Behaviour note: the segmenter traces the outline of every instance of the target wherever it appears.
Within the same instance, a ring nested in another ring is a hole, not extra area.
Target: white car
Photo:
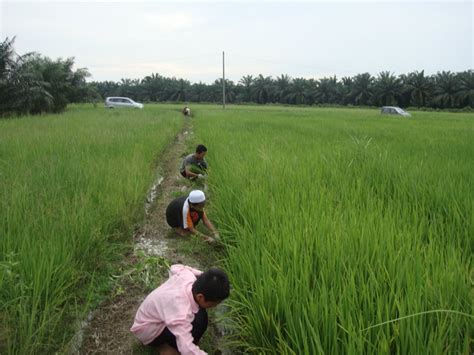
[[[391,106],[383,106],[381,109],[381,114],[385,114],[400,115],[406,117],[411,117],[411,114],[407,112],[399,107]]]
[[[125,97],[107,97],[105,101],[105,107],[108,108],[136,108],[141,109],[145,106],[141,103],[138,103],[129,98]]]

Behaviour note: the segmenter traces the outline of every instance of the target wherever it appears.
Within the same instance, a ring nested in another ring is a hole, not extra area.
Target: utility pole
[[[225,55],[223,50],[222,55],[223,74],[222,76],[223,90],[223,109],[225,109]]]

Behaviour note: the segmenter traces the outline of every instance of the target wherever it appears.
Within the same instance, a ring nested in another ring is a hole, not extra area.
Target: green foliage
[[[357,105],[368,105],[371,101],[373,94],[373,84],[374,78],[368,73],[365,73],[357,75],[353,78],[353,82],[351,86],[351,90],[349,96],[354,100],[353,102]]]
[[[135,254],[137,261],[134,266],[134,269],[128,271],[127,273],[134,281],[142,284],[145,288],[145,290],[150,291],[157,287],[162,281],[163,277],[163,273],[168,271],[171,266],[165,258],[158,256],[148,256],[142,251],[137,251]]]
[[[133,226],[143,218],[145,195],[154,177],[152,163],[162,149],[167,146],[181,127],[182,116],[175,108],[114,111],[72,106],[64,115],[46,115],[39,118],[26,117],[20,120],[0,120],[0,316],[0,353],[15,354],[53,353],[70,340],[74,316],[84,313],[85,309],[98,292],[104,292],[111,284],[108,277],[110,265],[123,251],[124,245],[129,244]],[[147,282],[157,260],[145,260],[141,267],[137,266],[137,275]]]
[[[469,353],[472,345],[472,237],[474,233],[472,180],[474,144],[472,115],[416,112],[413,120],[381,119],[377,110],[356,110],[267,107],[236,107],[223,110],[200,108],[200,117],[206,117],[196,124],[196,138],[210,147],[207,158],[212,168],[208,182],[213,197],[210,212],[227,247],[226,270],[230,273],[232,285],[230,318],[234,325],[233,340],[241,353],[295,354],[394,353]]]
[[[353,77],[344,77],[339,80],[335,76],[321,79],[292,78],[284,73],[275,79],[261,74],[256,77],[249,75],[242,77],[237,84],[226,79],[226,103],[254,102],[260,104],[276,103],[300,105],[343,105],[372,106],[389,105],[443,108],[455,108],[472,107],[474,102],[473,71],[469,70],[455,74],[448,72],[443,72],[433,76],[426,76],[423,70],[397,76],[390,72],[382,72],[375,78],[369,73],[358,74]],[[97,82],[93,84],[104,98],[108,96],[129,96],[135,99],[145,101],[163,101],[222,102],[222,79],[217,79],[213,84],[196,83],[192,84],[185,80],[165,77],[158,74],[153,74],[141,80],[122,79],[120,83],[108,82]]]
[[[402,93],[403,85],[401,79],[397,77],[388,71],[380,73],[378,78],[375,83],[374,87],[375,95],[375,101],[378,105],[383,106],[387,105],[391,106],[393,105],[397,105]]]
[[[90,75],[85,67],[73,70],[74,58],[52,60],[35,53],[30,53],[20,56],[16,55],[13,47],[15,38],[11,39],[6,38],[4,42],[0,44],[0,116],[13,113],[18,114],[37,114],[45,112],[62,112],[70,102],[83,102],[98,98],[98,92],[84,81]]]
[[[458,87],[457,93],[459,102],[459,106],[463,107],[467,107],[474,108],[474,71],[471,70],[463,72],[457,74],[458,84],[457,89]]]
[[[433,89],[434,84],[432,79],[424,75],[424,71],[411,73],[403,79],[405,79],[406,86],[405,91],[410,92],[410,97],[414,105],[421,107],[428,103],[428,101],[431,97]]]
[[[441,107],[450,108],[456,107],[457,96],[458,88],[458,81],[455,75],[448,71],[444,71],[437,74],[435,78],[435,82],[436,84],[434,102],[437,107]]]
[[[351,78],[346,76],[339,81],[335,76],[318,80],[301,78],[293,78],[283,74],[275,79],[261,75],[255,78],[251,75],[243,76],[236,86],[232,81],[226,80],[226,103],[254,102],[259,104],[276,103],[303,105],[351,105],[364,106],[395,105],[406,107],[413,105],[418,107],[455,108],[472,107],[474,102],[473,71],[469,70],[455,74],[438,73],[434,76],[425,76],[423,70],[397,76],[389,72],[381,72],[376,79],[368,73],[359,74]],[[128,94],[135,99],[146,101],[173,101],[222,102],[222,78],[209,85],[201,83],[190,84],[186,81],[163,77],[158,74],[153,74],[140,81],[134,79],[132,87],[130,81],[122,79],[122,83],[106,82],[92,83],[103,97]]]

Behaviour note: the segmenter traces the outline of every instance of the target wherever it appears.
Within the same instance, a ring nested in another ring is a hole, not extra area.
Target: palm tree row
[[[243,76],[237,84],[226,79],[226,103],[251,103],[264,104],[271,103],[307,105],[339,105],[372,106],[394,105],[404,107],[410,106],[446,109],[473,107],[474,101],[474,74],[472,70],[456,73],[444,71],[428,77],[423,70],[397,76],[390,72],[384,71],[375,76],[368,73],[364,73],[338,80],[335,76],[319,79],[292,78],[284,74],[276,78],[260,75],[256,77],[249,75]],[[168,78],[155,73],[140,80],[123,79],[119,82],[96,82],[92,83],[102,97],[113,96],[130,96],[137,100],[148,102],[171,101],[209,102],[222,102],[222,78],[211,84],[192,83],[184,79]]]
[[[222,102],[222,79],[217,79],[211,84],[201,83],[192,83],[188,80],[166,77],[159,74],[152,74],[142,79],[123,79],[119,82],[109,81],[87,83],[85,79],[91,75],[86,68],[73,70],[74,58],[52,60],[35,53],[30,53],[20,56],[15,53],[13,47],[14,39],[6,39],[0,46],[0,116],[11,113],[20,114],[50,112],[61,112],[69,102],[96,102],[108,96],[127,96],[139,101],[150,102]],[[252,103],[263,104],[272,103],[306,105],[337,105],[370,106],[395,105],[403,107],[413,106],[446,109],[472,108],[474,103],[474,71],[470,69],[459,73],[443,71],[433,75],[426,75],[423,70],[397,76],[389,71],[382,72],[375,76],[365,73],[339,79],[335,76],[318,79],[294,78],[284,74],[275,78],[261,75],[254,77],[250,75],[243,76],[238,83],[226,79],[226,103]]]

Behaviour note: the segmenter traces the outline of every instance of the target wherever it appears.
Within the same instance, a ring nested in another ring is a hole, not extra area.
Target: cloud
[[[174,76],[178,78],[190,79],[202,76],[216,77],[220,76],[219,67],[210,65],[199,66],[189,65],[181,65],[170,62],[162,62],[158,63],[152,62],[142,62],[138,63],[130,63],[122,64],[116,63],[112,65],[106,65],[102,64],[94,65],[90,65],[89,68],[92,73],[96,73],[108,78],[112,77],[117,78],[142,78],[153,73],[159,73],[165,76],[170,77]],[[93,78],[93,80],[104,80],[101,78]]]
[[[109,4],[124,3],[129,4],[134,2],[127,0],[2,0],[6,3],[51,3],[56,4],[60,3],[67,4],[75,3],[100,4]],[[256,0],[175,0],[173,4],[254,4]],[[397,3],[425,4],[434,3],[466,3],[466,0],[441,0],[436,1],[430,0],[396,0]],[[383,3],[393,3],[394,0],[335,0],[331,3],[376,3],[378,4]],[[170,3],[170,0],[141,0],[135,3],[151,4],[166,4]],[[329,0],[298,0],[297,4],[318,4],[327,3]],[[267,4],[284,3],[288,3],[288,0],[261,0],[260,3]]]
[[[161,32],[174,32],[184,30],[190,28],[197,23],[196,19],[189,14],[183,13],[167,13],[163,14],[146,14],[144,20],[145,24],[148,28],[157,30]]]
[[[209,83],[211,83],[222,76],[222,67],[218,60],[215,64],[177,63],[172,61],[160,62],[141,61],[130,63],[98,63],[88,65],[88,69],[94,76],[89,80],[119,80],[122,78],[137,78],[141,79],[153,73],[158,73],[167,77],[173,77],[187,79],[193,82],[203,81]],[[271,65],[255,64],[238,64],[234,63],[226,67],[226,78],[237,82],[242,76],[250,74],[256,76],[261,73],[264,74],[275,70]]]
[[[431,73],[441,70],[459,71],[472,67],[472,3],[436,2],[421,5],[415,2],[400,6],[399,1],[382,4],[349,1],[343,5],[330,3],[275,3],[270,6],[266,3],[255,2],[250,6],[243,6],[238,2],[218,4],[197,0],[197,4],[180,0],[169,2],[141,0],[136,2],[118,0],[113,3],[76,0],[72,2],[57,0],[24,2],[0,0],[0,33],[3,37],[17,35],[16,49],[19,54],[34,51],[53,58],[74,56],[79,67],[88,67],[95,80],[118,80],[122,78],[136,78],[158,72],[163,75],[181,77],[194,81],[212,82],[222,74],[222,49],[226,54],[226,78],[236,81],[245,74],[274,76],[285,73],[293,77],[310,77],[355,75],[366,71],[375,74],[382,70],[404,73],[416,69]]]

